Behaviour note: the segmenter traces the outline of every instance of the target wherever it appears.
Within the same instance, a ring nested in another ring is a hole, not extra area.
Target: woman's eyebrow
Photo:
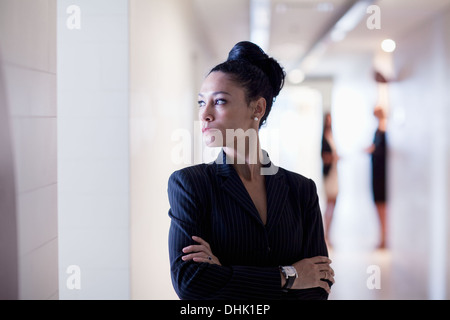
[[[214,95],[224,94],[232,96],[231,95],[231,94],[225,91],[216,91],[218,92],[214,92],[210,95],[216,96]],[[197,95],[200,97],[204,97],[204,94],[200,93]]]

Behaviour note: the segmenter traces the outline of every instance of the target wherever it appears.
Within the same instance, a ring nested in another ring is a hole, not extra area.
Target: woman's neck
[[[385,118],[381,118],[383,119],[379,119],[378,129],[383,132],[385,132],[387,128],[387,119]]]
[[[245,148],[229,147],[225,147],[223,148],[228,158],[232,159],[232,164],[235,169],[241,178],[250,181],[260,176],[261,164],[262,150],[260,147],[259,140],[258,138],[257,144],[252,146],[249,145],[248,140],[245,144]]]

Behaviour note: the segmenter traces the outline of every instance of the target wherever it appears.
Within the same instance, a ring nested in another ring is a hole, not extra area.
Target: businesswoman
[[[315,183],[300,175],[275,166],[259,145],[258,131],[270,112],[274,99],[283,87],[285,74],[281,66],[252,42],[240,42],[233,47],[226,61],[213,68],[203,82],[199,95],[199,112],[204,140],[209,147],[223,147],[218,157],[213,163],[196,165],[175,172],[169,177],[168,190],[171,223],[169,233],[169,248],[172,282],[175,290],[181,299],[327,299],[334,277],[324,238],[322,220]]]

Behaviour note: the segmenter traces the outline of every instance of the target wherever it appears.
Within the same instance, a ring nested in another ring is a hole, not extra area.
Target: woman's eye
[[[226,103],[226,100],[222,99],[217,99],[215,102],[216,105],[222,105]]]
[[[201,107],[205,106],[205,102],[203,101],[198,101],[198,106]]]

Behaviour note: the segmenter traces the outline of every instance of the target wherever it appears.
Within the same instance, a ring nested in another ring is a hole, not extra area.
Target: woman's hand
[[[364,149],[364,152],[370,154],[374,153],[375,149],[375,145],[373,144],[368,147]]]
[[[293,264],[297,271],[298,277],[293,284],[292,289],[303,289],[317,287],[321,287],[327,291],[327,293],[330,293],[330,287],[327,282],[321,280],[327,280],[334,284],[334,270],[330,267],[331,261],[328,257],[320,256],[310,258],[301,260]]]
[[[221,265],[220,261],[217,257],[213,255],[209,243],[201,238],[196,236],[192,236],[192,239],[200,245],[191,245],[183,248],[182,251],[186,254],[182,258],[183,261],[193,260],[195,262],[205,262],[207,263]]]

